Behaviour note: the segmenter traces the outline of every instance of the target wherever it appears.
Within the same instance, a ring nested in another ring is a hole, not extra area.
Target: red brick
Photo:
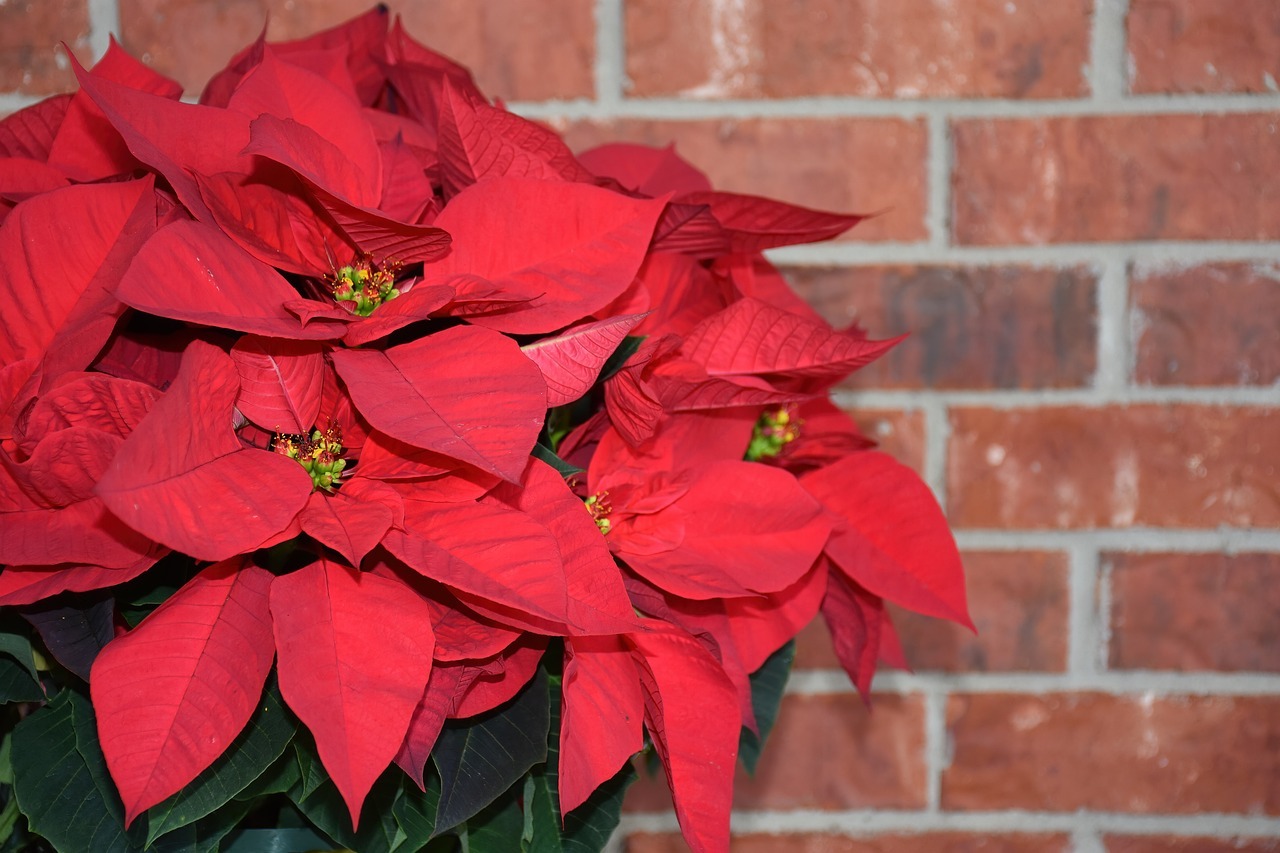
[[[1135,378],[1143,383],[1183,385],[1270,385],[1280,378],[1280,349],[1277,345],[1277,319],[1280,315],[1280,264],[1221,263],[1185,269],[1151,268],[1133,271],[1130,303],[1139,329]]]
[[[924,416],[922,412],[884,409],[856,408],[849,412],[862,432],[877,443],[879,448],[919,473],[923,472],[925,433]]]
[[[778,720],[763,753],[754,778],[740,768],[735,783],[735,809],[791,810],[796,809],[838,810],[856,808],[921,808],[925,804],[924,713],[922,700],[917,696],[875,695],[870,713],[854,693],[826,695],[785,695]],[[627,792],[627,811],[664,811],[670,808],[670,798],[660,772],[657,779],[643,777]]]
[[[908,241],[925,239],[926,178],[925,171],[927,136],[923,122],[916,120],[849,118],[824,119],[729,119],[714,121],[658,121],[624,120],[605,123],[583,122],[568,126],[565,137],[576,151],[611,141],[627,141],[663,146],[675,142],[679,154],[706,172],[718,189],[768,196],[809,207],[854,212],[888,211],[853,228],[850,239]]]
[[[1116,696],[1100,694],[1055,694],[1036,696],[987,694],[950,697],[947,722],[953,745],[952,764],[942,773],[942,808],[961,810],[1021,809],[1052,811],[1091,810],[1142,813],[1214,813],[1274,814],[1280,811],[1280,749],[1280,697],[1198,697]]]
[[[75,82],[70,63],[60,45],[63,41],[72,48],[81,62],[87,64],[92,63],[92,54],[89,44],[89,18],[86,0],[10,0],[0,4],[0,91],[31,95],[42,95],[74,90]]]
[[[1280,850],[1280,839],[1271,839],[1238,837],[1226,838],[1217,838],[1174,836],[1132,836],[1108,835],[1103,838],[1107,853],[1273,853]]]
[[[917,834],[897,834],[844,836],[832,834],[756,834],[735,836],[730,843],[731,853],[1066,853],[1070,848],[1069,838],[1063,835],[963,833],[959,832],[932,832]],[[687,853],[688,848],[680,835],[673,833],[657,834],[642,833],[629,836],[625,848],[628,853]]]
[[[479,85],[487,94],[509,100],[533,100],[564,97],[588,97],[593,94],[594,24],[592,0],[486,0],[485,4],[459,0],[393,0],[388,3],[394,13],[402,14],[408,33],[429,46],[471,66]],[[122,45],[161,71],[178,79],[191,93],[198,93],[208,78],[227,63],[233,53],[257,37],[269,15],[268,38],[275,41],[300,38],[368,11],[369,0],[225,0],[218,2],[191,0],[121,0]]]
[[[1051,3],[1008,3],[1003,0],[973,0],[941,10],[936,0],[750,0],[741,3],[717,4],[677,0],[631,0],[626,4],[627,68],[631,95],[709,98],[793,97],[811,95],[849,95],[865,97],[988,97],[1021,98],[1072,97],[1085,93],[1082,69],[1088,60],[1089,0]]]
[[[1274,450],[1280,443],[1280,409],[1183,405],[1134,405],[997,410],[974,408],[952,409],[947,468],[948,513],[953,526],[984,528],[1078,528],[1148,526],[1210,528],[1222,525],[1280,527],[1280,504],[1275,487],[1279,475]]]
[[[945,621],[926,617],[890,606],[909,664],[916,671],[977,672],[1060,672],[1065,670],[1068,602],[1067,559],[1061,552],[967,552],[963,554],[970,610],[978,630],[977,635]],[[797,638],[796,668],[839,668],[824,621],[820,617]]]
[[[1273,176],[1280,171],[1280,121],[1274,113],[1255,114],[1102,116],[1031,119],[961,120],[953,125],[955,152],[952,180],[954,195],[953,235],[958,243],[990,245],[1174,239],[1274,240],[1280,238],[1280,193],[1274,192]]]
[[[1280,6],[1272,0],[1235,0],[1227,5],[1206,0],[1131,0],[1127,22],[1132,91],[1139,93],[1177,93],[1275,92],[1280,78]]]
[[[833,324],[842,327],[856,321],[875,339],[909,333],[909,337],[876,362],[852,375],[845,385],[857,388],[1032,388],[1084,386],[1091,380],[1096,366],[1096,275],[1085,269],[929,266],[917,267],[794,268],[785,271],[800,293]]]
[[[1110,566],[1112,600],[1110,666],[1119,669],[1199,670],[1280,672],[1280,585],[1280,553],[1216,554],[1112,554],[1104,555],[1104,563]]]

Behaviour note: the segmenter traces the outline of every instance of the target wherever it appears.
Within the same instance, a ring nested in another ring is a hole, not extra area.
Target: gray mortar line
[[[1090,98],[1093,103],[1103,103],[1109,105],[1121,103],[1128,90],[1126,78],[1127,58],[1126,20],[1128,11],[1128,0],[1095,0],[1090,33],[1090,60],[1084,72],[1090,88]]]
[[[940,506],[945,510],[946,504],[946,476],[947,446],[950,435],[950,424],[945,404],[935,397],[925,397],[919,403],[924,416],[924,479],[933,492]]]
[[[948,120],[943,115],[930,115],[927,120],[928,143],[926,169],[927,173],[927,208],[925,216],[929,245],[937,249],[945,249],[950,241],[952,151]]]
[[[924,690],[923,700],[924,706],[924,755],[926,794],[926,811],[937,813],[941,808],[941,782],[942,774],[948,765],[950,757],[950,747],[946,724],[946,695],[944,691],[935,689]]]
[[[674,120],[779,118],[802,119],[848,118],[918,120],[932,116],[957,119],[1030,119],[1093,116],[1168,115],[1201,116],[1240,113],[1270,113],[1280,110],[1280,94],[1216,94],[1142,95],[1110,100],[1096,100],[1088,98],[1025,100],[991,98],[974,100],[944,99],[897,100],[838,96],[804,97],[770,100],[728,99],[624,98],[614,103],[584,99],[510,103],[509,109],[531,118],[573,120],[658,119]]]
[[[593,71],[595,94],[594,104],[596,109],[606,112],[617,109],[624,95],[625,85],[625,37],[622,0],[596,0],[594,11],[595,21],[595,54]]]
[[[90,29],[89,39],[95,60],[101,58],[108,48],[111,34],[119,38],[121,27],[120,21],[119,0],[87,0]]]
[[[955,531],[956,541],[962,550],[1067,550],[1082,545],[1097,547],[1100,552],[1115,551],[1153,553],[1265,553],[1280,551],[1280,529],[1228,528],[1198,529],[1137,527],[1124,529],[1041,530],[993,530],[963,529]]]
[[[774,264],[796,266],[911,265],[963,265],[979,266],[1018,265],[1043,268],[1097,266],[1099,258],[1131,260],[1146,269],[1174,270],[1207,263],[1239,261],[1269,261],[1280,259],[1280,241],[1171,241],[1159,241],[987,246],[934,246],[927,243],[865,243],[852,241],[811,244],[769,250],[766,255]]]
[[[1094,380],[1095,388],[1113,392],[1121,390],[1128,391],[1132,380],[1135,354],[1134,342],[1130,340],[1130,328],[1129,295],[1126,258],[1117,253],[1109,253],[1101,265],[1097,283],[1097,362]]]
[[[1100,834],[1093,828],[1076,827],[1071,833],[1071,845],[1072,853],[1107,853]]]
[[[934,399],[949,407],[981,407],[1005,410],[1062,406],[1096,408],[1117,405],[1127,406],[1140,404],[1214,406],[1280,407],[1280,386],[1267,386],[1205,387],[1175,386],[1134,386],[1126,388],[1102,388],[942,390],[921,389],[905,390],[876,390],[838,389],[833,392],[833,400],[839,406],[849,408],[921,408]]]
[[[1148,670],[1118,670],[1090,673],[1065,672],[1061,673],[1022,672],[978,673],[905,672],[882,670],[876,673],[872,688],[873,694],[911,695],[933,691],[949,694],[1012,694],[1029,695],[1090,692],[1129,697],[1151,696],[1247,696],[1280,697],[1280,673],[1175,672]],[[857,695],[843,669],[792,671],[784,693],[800,696],[847,695],[857,703]]]
[[[1069,598],[1068,621],[1068,674],[1086,679],[1098,673],[1097,661],[1099,646],[1097,600],[1098,550],[1088,542],[1072,545],[1068,552],[1068,592]]]
[[[801,810],[776,811],[754,810],[734,811],[731,826],[736,834],[775,834],[834,833],[856,837],[886,834],[914,834],[939,831],[956,831],[990,833],[1071,833],[1078,830],[1125,835],[1180,835],[1221,838],[1240,836],[1265,838],[1280,835],[1280,818],[1216,813],[1188,815],[1139,815],[1094,811],[1045,812],[1021,810],[958,812],[936,812],[888,809],[835,811]],[[680,831],[674,813],[623,814],[621,827],[624,832],[645,832],[664,833]]]

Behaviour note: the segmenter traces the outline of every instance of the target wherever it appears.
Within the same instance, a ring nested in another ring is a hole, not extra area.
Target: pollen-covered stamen
[[[777,408],[767,409],[761,414],[754,427],[752,436],[745,457],[747,461],[757,461],[762,458],[776,456],[782,451],[783,447],[798,438],[803,422],[797,417],[790,406],[782,406]]]
[[[612,524],[609,517],[613,510],[607,491],[602,491],[585,499],[584,504],[602,534],[609,534]]]
[[[313,489],[324,489],[329,492],[339,483],[347,462],[342,458],[341,429],[332,423],[323,431],[313,430],[309,437],[302,435],[277,433],[274,442],[274,452],[298,461],[313,480]]]
[[[361,254],[352,263],[337,269],[328,277],[333,297],[340,302],[350,302],[352,312],[366,318],[380,305],[400,295],[400,291],[395,286],[395,277],[402,266],[398,261],[388,259],[379,264],[374,262],[371,255]]]

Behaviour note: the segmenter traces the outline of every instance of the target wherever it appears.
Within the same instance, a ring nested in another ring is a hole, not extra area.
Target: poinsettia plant
[[[466,69],[421,45],[380,9],[301,42],[251,44],[212,79],[197,102],[114,45],[91,70],[76,66],[79,87],[0,121],[0,697],[6,703],[0,764],[0,850],[49,843],[63,851],[315,849],[340,845],[361,851],[599,850],[616,824],[635,755],[648,751],[663,768],[690,849],[726,850],[735,762],[752,767],[776,714],[795,634],[821,612],[842,665],[865,695],[878,659],[903,663],[884,601],[969,625],[957,549],[928,488],[907,468],[880,452],[828,398],[831,387],[896,344],[828,325],[789,290],[762,250],[835,236],[860,219],[718,190],[672,150],[615,144],[574,155],[556,134],[489,101]]]

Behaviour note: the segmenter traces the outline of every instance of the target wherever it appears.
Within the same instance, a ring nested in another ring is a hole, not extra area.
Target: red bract
[[[762,249],[832,237],[862,219],[719,190],[672,150],[617,144],[575,156],[556,133],[485,98],[465,68],[415,42],[380,9],[306,40],[249,46],[212,80],[197,104],[114,45],[91,71],[75,66],[81,87],[0,120],[0,604],[72,609],[91,591],[97,627],[90,687],[102,749],[130,821],[191,783],[225,773],[219,760],[255,712],[274,660],[281,698],[312,735],[320,763],[292,795],[302,810],[327,773],[355,825],[377,779],[395,762],[422,788],[438,776],[441,820],[464,821],[499,796],[526,811],[550,796],[556,771],[560,812],[600,809],[596,793],[649,741],[665,768],[684,836],[694,851],[725,851],[740,729],[765,735],[779,680],[752,678],[821,610],[842,664],[865,695],[878,659],[903,663],[884,601],[970,625],[958,552],[926,484],[873,446],[829,399],[829,389],[897,343],[831,327],[789,289]],[[562,711],[551,754],[540,740],[555,703]],[[503,731],[479,776],[472,760]]]

